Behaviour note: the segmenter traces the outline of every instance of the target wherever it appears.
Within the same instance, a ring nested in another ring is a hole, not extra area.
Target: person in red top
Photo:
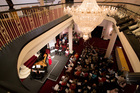
[[[77,60],[79,56],[77,52],[74,56]]]
[[[48,56],[48,62],[50,66],[52,63],[51,57],[49,53]]]
[[[81,72],[82,71],[78,70],[74,73],[76,76],[80,76]]]
[[[104,77],[98,77],[99,86],[102,86],[103,84],[106,80],[106,78]]]
[[[76,88],[76,84],[72,83],[70,86],[71,91],[72,90],[75,90]]]

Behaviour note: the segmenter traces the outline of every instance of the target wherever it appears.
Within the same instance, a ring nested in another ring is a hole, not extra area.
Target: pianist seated
[[[37,79],[42,79],[44,77],[45,71],[43,67],[44,66],[38,65],[33,65],[31,70],[31,74],[32,78]]]

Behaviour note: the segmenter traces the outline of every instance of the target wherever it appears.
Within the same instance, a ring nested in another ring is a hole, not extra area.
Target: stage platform
[[[48,65],[47,72],[44,77],[40,80],[36,79],[32,79],[30,78],[31,76],[30,75],[22,82],[26,88],[27,87],[31,92],[32,93],[38,93],[38,92],[43,84],[44,84],[47,79],[49,79],[53,81],[57,81],[57,80],[63,69],[69,58],[70,57],[66,57],[63,53],[60,57],[60,55],[55,55],[54,51],[52,54],[51,52],[52,62],[52,63],[49,67]]]

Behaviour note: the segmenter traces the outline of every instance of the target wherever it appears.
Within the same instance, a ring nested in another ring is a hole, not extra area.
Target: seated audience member
[[[108,67],[112,67],[114,63],[114,61],[112,60],[107,59],[109,60],[107,60],[108,66]]]
[[[116,76],[118,84],[122,82],[126,82],[125,78],[122,76],[118,76],[117,78]]]
[[[58,50],[59,55],[61,55],[62,49],[62,45],[60,43],[60,46]]]
[[[64,44],[62,47],[63,54],[65,54],[65,52],[67,48],[66,44],[65,46]]]
[[[62,43],[61,39],[60,41],[59,39],[59,45],[63,44]]]
[[[56,91],[60,91],[60,86],[57,84],[52,88]]]
[[[70,64],[69,62],[68,67],[73,67],[74,65],[72,61],[70,61]]]
[[[98,77],[99,86],[102,86],[106,80],[106,78],[104,77]]]
[[[80,65],[79,65],[74,69],[77,70],[82,70],[82,66]]]
[[[63,80],[62,79],[61,86],[66,86],[67,85],[67,81]]]
[[[110,74],[110,75],[115,74],[115,71],[114,70],[109,68],[108,71]]]
[[[97,87],[96,83],[93,83],[92,88],[93,89],[95,89],[96,91]]]
[[[80,76],[81,72],[82,71],[78,70],[74,73],[74,75],[79,76]]]
[[[83,88],[86,87],[87,87],[88,83],[87,79],[86,81],[85,79],[84,82],[82,84]]]
[[[67,56],[68,58],[69,54],[69,48],[67,48],[65,52],[65,56]]]
[[[58,44],[56,44],[55,49],[55,54],[58,54],[58,50],[59,48]]]
[[[76,58],[72,55],[70,58],[71,61],[74,62],[76,61]]]
[[[65,75],[65,76],[61,78],[62,81],[67,82],[69,78],[68,74]]]
[[[70,73],[72,71],[72,67],[70,66],[66,67],[68,66],[65,66],[66,70],[65,72],[68,73],[66,72]]]
[[[88,73],[86,72],[81,72],[81,76],[85,78],[88,77]]]
[[[71,90],[75,90],[76,88],[76,84],[75,83],[71,83],[70,88]]]
[[[77,52],[74,56],[77,60],[79,56]]]
[[[65,39],[63,37],[62,42],[63,46],[65,43]]]
[[[119,90],[116,88],[109,91],[111,92],[108,93],[118,93]]]
[[[96,72],[91,74],[91,78],[93,79],[97,78],[97,73]]]
[[[55,49],[59,49],[59,45],[57,44],[56,43]]]

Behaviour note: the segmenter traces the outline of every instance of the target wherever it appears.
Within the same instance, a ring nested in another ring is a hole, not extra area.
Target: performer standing
[[[50,66],[52,63],[51,57],[49,53],[48,56],[48,60]]]

